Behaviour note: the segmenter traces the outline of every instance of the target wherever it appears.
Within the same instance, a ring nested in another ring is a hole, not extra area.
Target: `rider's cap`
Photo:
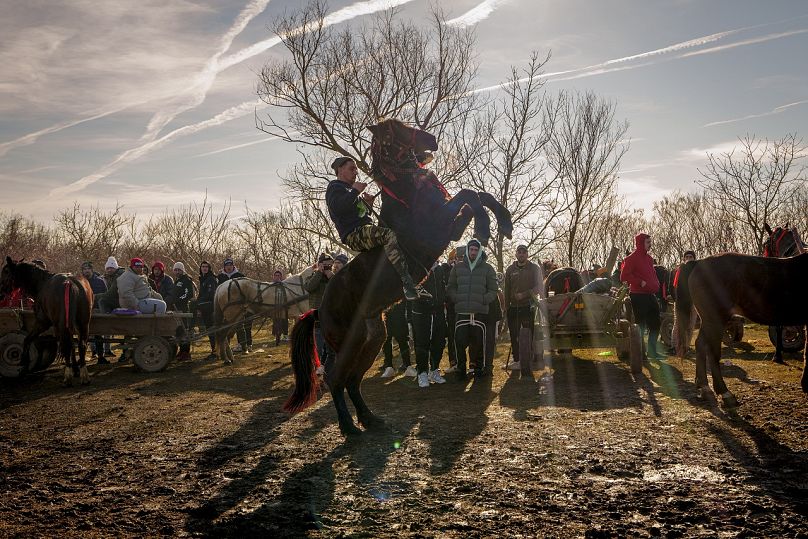
[[[352,157],[342,156],[337,158],[332,162],[331,167],[337,175],[338,169],[348,162],[353,162]]]

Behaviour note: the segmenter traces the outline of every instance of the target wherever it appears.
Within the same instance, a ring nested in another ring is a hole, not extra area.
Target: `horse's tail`
[[[76,320],[78,304],[78,295],[74,293],[73,282],[69,279],[65,279],[63,283],[63,290],[64,294],[62,307],[54,332],[58,339],[58,354],[64,358],[68,364],[73,345],[72,334],[77,325]]]
[[[316,402],[319,382],[315,371],[314,328],[316,317],[316,310],[312,310],[302,316],[293,327],[291,338],[290,356],[295,380],[294,391],[284,405],[284,410],[292,413],[301,411]]]
[[[678,276],[675,283],[676,297],[675,305],[676,313],[677,332],[678,338],[675,344],[678,356],[684,357],[690,344],[691,334],[690,336],[692,305],[692,300],[689,288],[689,277],[698,262],[690,261],[680,267]]]

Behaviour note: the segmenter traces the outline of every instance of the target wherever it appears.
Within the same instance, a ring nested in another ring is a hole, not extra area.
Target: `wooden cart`
[[[570,352],[574,349],[615,348],[619,358],[629,361],[632,372],[639,373],[642,369],[642,339],[638,325],[633,322],[633,316],[627,290],[624,285],[615,295],[576,292],[556,295],[540,300],[535,316],[534,325],[533,352],[540,357],[545,351],[561,353]]]
[[[187,337],[182,319],[190,319],[193,315],[189,313],[170,313],[162,314],[143,314],[126,316],[111,314],[92,313],[90,324],[91,340],[100,335],[105,343],[119,343],[123,345],[123,353],[132,359],[136,367],[145,372],[158,372],[164,370],[176,354],[178,343]],[[11,309],[0,309],[0,376],[10,378],[19,376],[21,369],[22,344],[27,332],[34,326],[34,311]],[[56,357],[57,344],[50,330],[34,341],[30,354],[30,372],[45,370],[53,363]]]

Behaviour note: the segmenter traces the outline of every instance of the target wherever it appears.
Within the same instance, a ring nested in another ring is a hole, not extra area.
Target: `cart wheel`
[[[22,369],[21,361],[23,346],[25,335],[20,332],[11,332],[0,337],[0,376],[8,378],[18,378]],[[35,358],[35,356],[32,348],[31,357]]]
[[[46,336],[38,339],[32,344],[32,358],[33,356],[34,345],[38,350],[36,365],[31,370],[36,372],[45,370],[53,364],[57,356],[58,344],[55,338]]]
[[[617,330],[620,336],[616,337],[615,346],[617,357],[621,360],[629,360],[629,332],[631,324],[628,320],[622,318],[617,320]]]
[[[672,334],[674,326],[673,319],[671,315],[666,313],[662,318],[659,336],[660,340],[666,347],[670,347],[672,342]]]
[[[782,347],[784,352],[800,352],[805,348],[806,338],[806,334],[803,326],[784,326],[782,330]],[[776,346],[776,326],[770,326],[768,331],[770,339],[773,345]]]
[[[522,327],[519,334],[519,346],[520,368],[522,375],[532,375],[532,363],[533,353],[531,339],[530,329]]]
[[[133,363],[141,370],[147,372],[159,372],[165,370],[171,359],[171,347],[168,341],[162,337],[150,336],[146,336],[138,339],[134,345],[133,356]]]
[[[632,324],[629,330],[629,356],[631,372],[636,374],[642,371],[643,354],[642,351],[642,336],[638,324]]]

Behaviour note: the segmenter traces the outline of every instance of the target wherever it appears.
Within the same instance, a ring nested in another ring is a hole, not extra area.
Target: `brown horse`
[[[796,228],[790,228],[788,224],[784,227],[778,227],[772,230],[768,223],[764,223],[764,228],[769,235],[768,239],[764,245],[764,256],[769,257],[782,258],[795,256],[808,251],[808,249],[802,241]],[[783,363],[782,355],[783,351],[783,338],[784,326],[772,326],[770,329],[770,335],[774,334],[775,353],[773,357],[773,361],[779,363]],[[799,335],[799,331],[806,328],[794,327],[788,327],[789,334],[794,335]]]
[[[58,344],[58,355],[65,357],[64,385],[72,385],[74,376],[79,376],[82,384],[88,384],[90,380],[85,361],[90,319],[93,302],[93,293],[87,280],[82,276],[74,276],[67,274],[53,274],[33,264],[25,262],[16,263],[8,256],[0,277],[0,291],[6,292],[18,287],[34,299],[35,323],[26,336],[23,343],[22,364],[21,376],[27,373],[30,365],[30,345],[38,336],[52,327]],[[73,344],[72,334],[78,334],[78,361]]]
[[[329,280],[319,311],[299,320],[292,331],[291,355],[296,388],[284,407],[291,412],[299,411],[316,401],[317,379],[315,375],[313,333],[315,318],[319,319],[324,338],[336,353],[336,358],[326,364],[325,375],[337,411],[340,429],[345,436],[361,433],[353,422],[344,395],[346,389],[356,409],[358,421],[366,428],[381,428],[385,422],[372,413],[362,397],[360,386],[364,375],[375,359],[385,339],[382,310],[403,298],[401,280],[379,246],[361,253]],[[489,194],[463,189],[451,198],[432,172],[420,166],[417,156],[438,149],[434,135],[396,120],[387,120],[367,128],[374,134],[371,150],[373,179],[381,186],[382,205],[379,221],[395,231],[415,282],[424,279],[435,261],[444,253],[451,240],[459,240],[473,216],[475,234],[484,246],[490,238],[490,219],[484,208],[490,209],[497,219],[500,234],[509,238],[512,231],[510,212]]]
[[[805,279],[808,274],[808,253],[785,259],[777,259],[730,253],[726,253],[687,263],[682,268],[676,290],[676,314],[680,338],[687,338],[692,304],[703,321],[696,342],[696,385],[701,398],[707,388],[707,363],[709,359],[715,393],[720,395],[727,406],[736,406],[737,401],[724,382],[720,367],[721,345],[725,325],[733,314],[741,315],[757,323],[767,325],[805,325],[808,321],[808,289]],[[808,392],[808,361],[804,369],[801,382],[803,391]],[[680,342],[679,349],[686,350],[687,342]]]

